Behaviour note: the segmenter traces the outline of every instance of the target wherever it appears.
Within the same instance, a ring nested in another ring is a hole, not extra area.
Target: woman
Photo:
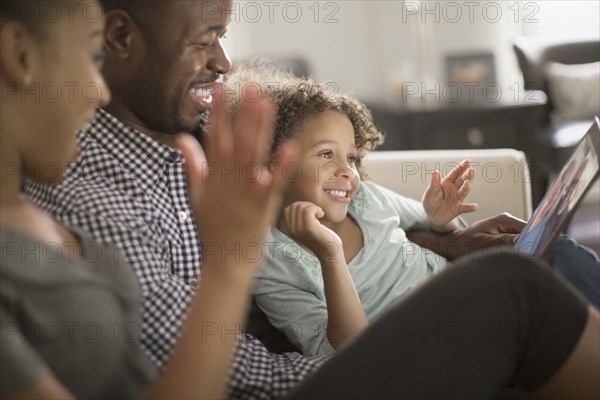
[[[1,397],[27,398],[40,397],[134,398],[148,391],[149,397],[223,398],[235,338],[231,335],[204,335],[203,326],[216,324],[230,332],[244,320],[246,303],[257,262],[226,264],[218,257],[205,259],[200,293],[188,319],[188,328],[162,379],[150,388],[156,373],[129,334],[138,327],[140,294],[132,270],[121,264],[113,265],[118,258],[112,249],[95,245],[84,234],[60,225],[20,194],[20,180],[26,175],[38,181],[51,184],[59,180],[65,167],[77,154],[75,132],[94,118],[95,108],[109,102],[109,92],[99,72],[103,56],[103,19],[90,20],[94,7],[101,16],[99,3],[89,0],[74,6],[72,2],[2,2],[1,50],[2,72],[2,168],[5,175],[1,188],[2,265],[1,316],[3,333]],[[188,162],[191,200],[197,217],[202,219],[202,237],[226,245],[256,241],[265,236],[280,197],[279,180],[271,182],[265,169],[260,181],[235,184],[202,177],[200,148],[193,139],[184,136],[179,142]],[[233,138],[222,106],[215,105],[211,161],[229,163],[243,159],[253,163],[263,158],[260,149],[266,149],[269,131],[264,102],[250,105],[239,119],[254,135],[251,141],[241,136],[246,130],[238,130]],[[204,210],[221,209],[227,219]],[[32,257],[20,257],[27,248],[34,252]],[[64,91],[60,97],[49,89],[58,87]],[[62,18],[55,20],[57,3]],[[209,195],[201,197],[200,183]],[[233,200],[244,197],[244,204]],[[236,221],[227,226],[223,221]]]
[[[230,263],[218,255],[204,259],[202,280],[186,322],[186,327],[163,375],[153,384],[156,374],[136,345],[135,330],[139,317],[139,296],[136,279],[111,248],[97,246],[84,234],[60,225],[20,195],[20,182],[23,175],[50,184],[60,180],[63,168],[76,154],[75,130],[93,119],[95,106],[107,103],[110,96],[98,71],[102,56],[102,20],[89,21],[89,7],[99,7],[93,0],[87,0],[74,7],[72,2],[52,2],[63,13],[46,19],[18,8],[24,5],[43,11],[44,1],[1,2],[0,52],[2,93],[1,156],[3,179],[1,188],[2,276],[0,291],[0,317],[2,328],[1,397],[22,398],[132,398],[146,396],[152,398],[223,398],[235,339],[232,334],[208,335],[203,328],[217,326],[229,333],[244,322],[246,306],[258,260]],[[507,383],[506,375],[523,370],[525,387],[539,393],[549,390],[558,395],[597,394],[598,382],[580,378],[598,371],[598,360],[585,356],[597,343],[598,316],[550,274],[527,258],[507,272],[509,287],[500,291],[514,300],[513,289],[534,286],[545,296],[537,302],[529,299],[515,308],[508,305],[488,311],[501,320],[521,321],[518,310],[523,309],[532,313],[535,327],[524,326],[524,336],[529,338],[539,326],[539,341],[527,346],[506,343],[515,357],[502,370],[485,373],[485,390],[491,392]],[[235,182],[201,174],[202,149],[187,135],[177,141],[187,160],[190,199],[204,240],[231,248],[264,239],[281,200],[283,169],[262,170],[258,180]],[[409,367],[419,363],[403,356],[412,351],[432,351],[430,347],[397,344],[395,322],[424,307],[423,295],[410,297],[359,338],[355,346],[349,346],[299,388],[298,396],[311,392],[337,394],[356,385],[341,385],[347,378],[361,372],[363,359],[374,368],[369,374],[372,382],[356,382],[373,397],[394,386],[416,388],[396,368],[377,367],[373,345],[386,350],[390,360],[404,359]],[[265,102],[244,103],[234,122],[229,121],[218,92],[213,106],[209,153],[211,163],[258,163],[266,158],[272,114]],[[454,297],[478,300],[462,280],[478,270],[466,266],[435,280],[418,293],[427,295],[449,286],[464,288]],[[557,313],[562,323],[573,326],[568,336],[555,338],[557,326],[553,305],[565,311]],[[435,363],[460,365],[462,354],[440,353]],[[75,89],[57,98],[44,89],[57,86]],[[291,161],[294,152],[284,146],[276,165]],[[436,320],[436,312],[446,312],[446,301],[423,314]],[[469,319],[464,305],[454,308],[457,321]],[[539,357],[539,351],[550,347],[557,357]],[[469,355],[470,364],[477,365],[485,356]],[[501,356],[505,347],[483,345]],[[395,385],[390,385],[382,376],[393,376]],[[80,88],[96,87],[95,96]],[[356,368],[339,368],[340,362]],[[429,386],[443,381],[437,377]]]

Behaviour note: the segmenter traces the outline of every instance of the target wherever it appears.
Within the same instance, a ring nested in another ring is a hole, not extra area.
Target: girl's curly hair
[[[244,93],[244,89],[250,86],[257,88],[262,98],[266,96],[275,104],[277,111],[271,153],[275,154],[282,142],[294,136],[301,125],[310,118],[329,110],[338,111],[348,117],[354,129],[354,138],[358,154],[357,169],[362,179],[367,178],[362,161],[365,155],[383,143],[384,136],[374,125],[371,113],[361,102],[351,96],[338,94],[329,85],[317,82],[309,78],[297,78],[288,72],[276,69],[266,60],[237,66],[228,79],[226,85],[229,106],[232,112],[236,112],[241,97]]]

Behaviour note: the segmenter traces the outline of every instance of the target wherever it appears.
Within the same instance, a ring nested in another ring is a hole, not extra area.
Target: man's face
[[[219,0],[204,1],[175,1],[165,8],[165,13],[152,19],[154,24],[144,36],[145,40],[144,54],[139,71],[136,75],[134,93],[128,101],[128,107],[150,129],[163,133],[172,134],[183,132],[200,133],[199,125],[203,115],[211,106],[211,97],[210,92],[219,75],[229,73],[231,66],[230,59],[221,44],[230,19],[231,1]]]

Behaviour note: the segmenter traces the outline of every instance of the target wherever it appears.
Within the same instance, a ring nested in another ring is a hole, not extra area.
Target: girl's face
[[[329,110],[307,120],[298,127],[293,138],[298,141],[300,148],[300,160],[301,176],[289,184],[284,197],[284,208],[296,201],[309,201],[321,207],[324,212],[323,222],[340,223],[346,218],[349,203],[357,192],[360,178],[356,166],[358,155],[354,139],[354,129],[346,114]]]
[[[28,75],[31,83],[25,87],[19,82],[16,94],[6,96],[16,112],[15,117],[20,123],[11,135],[23,166],[24,173],[35,180],[46,183],[59,182],[67,165],[77,157],[76,130],[83,128],[94,120],[96,107],[107,104],[111,95],[99,71],[103,60],[102,52],[104,25],[101,8],[95,1],[87,0],[76,7],[70,15],[64,12],[60,21],[47,23],[46,39],[37,40],[32,37],[28,44]],[[97,16],[92,10],[97,10]]]

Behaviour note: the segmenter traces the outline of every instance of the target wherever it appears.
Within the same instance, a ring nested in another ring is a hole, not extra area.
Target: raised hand
[[[293,144],[285,144],[270,169],[265,165],[269,152],[274,113],[271,104],[264,101],[250,102],[243,99],[240,110],[232,121],[226,110],[223,89],[218,89],[213,95],[212,119],[205,154],[196,139],[188,135],[178,135],[177,144],[185,156],[189,197],[203,245],[203,260],[202,273],[198,289],[192,300],[185,327],[162,378],[150,391],[149,398],[226,398],[226,386],[231,368],[231,363],[238,336],[244,327],[254,276],[261,262],[263,242],[280,206],[284,187],[283,170],[284,165],[295,160]],[[206,334],[208,326],[216,328],[215,334]],[[257,99],[256,93],[248,93],[247,98]]]
[[[447,176],[442,179],[439,170],[433,171],[431,181],[422,198],[422,202],[431,224],[434,229],[443,227],[452,221],[461,214],[476,211],[478,207],[476,203],[465,203],[463,202],[471,190],[474,176],[474,169],[470,167],[471,163],[469,160],[464,160],[451,171]],[[450,230],[448,229],[439,229],[442,230]]]
[[[288,235],[293,239],[311,251],[321,260],[324,258],[339,257],[343,258],[342,251],[342,242],[339,236],[333,231],[322,224],[319,219],[323,217],[324,213],[322,209],[313,203],[300,201],[293,203],[284,210],[285,227]]]
[[[207,157],[197,141],[189,135],[180,135],[178,145],[184,154],[188,178],[189,196],[205,251],[203,256],[205,263],[216,255],[220,265],[229,260],[228,267],[251,264],[256,267],[260,260],[242,258],[244,246],[252,246],[260,249],[280,205],[285,182],[282,169],[286,163],[291,162],[294,154],[293,144],[283,145],[275,161],[269,167],[264,163],[268,159],[274,114],[272,105],[266,101],[243,101],[234,119],[227,114],[223,90],[219,89],[213,96],[212,118],[206,148]],[[246,98],[257,98],[249,94]]]

